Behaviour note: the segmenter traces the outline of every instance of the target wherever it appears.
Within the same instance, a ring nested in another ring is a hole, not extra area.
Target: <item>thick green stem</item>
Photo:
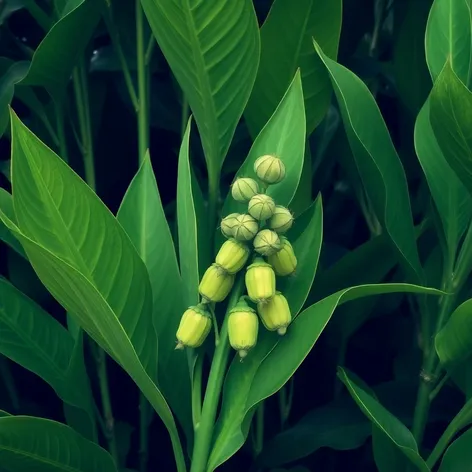
[[[195,441],[192,459],[191,472],[207,472],[207,464],[210,452],[217,409],[222,389],[230,348],[228,336],[228,317],[226,314],[220,333],[220,341],[215,350],[204,399],[200,425],[195,435]],[[242,293],[242,279],[240,276],[233,289],[230,301],[229,300],[228,311],[236,304]]]
[[[63,103],[55,101],[55,107],[57,134],[58,139],[59,143],[59,149],[60,157],[66,162],[68,162],[68,156],[67,143],[65,131],[65,122],[64,124],[65,119],[64,112]]]
[[[197,355],[196,363],[194,368],[192,388],[192,416],[194,431],[198,430],[200,424],[202,412],[202,385],[203,363],[204,355]]]
[[[261,453],[263,447],[264,437],[264,402],[261,402],[256,411],[255,419],[255,423],[253,424],[254,430],[254,451],[256,457]]]

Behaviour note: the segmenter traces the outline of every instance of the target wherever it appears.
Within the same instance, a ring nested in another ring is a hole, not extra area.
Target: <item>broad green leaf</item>
[[[241,177],[255,177],[253,166],[256,159],[265,154],[275,154],[283,160],[286,168],[286,176],[283,181],[278,184],[269,186],[267,193],[281,205],[288,205],[295,194],[302,171],[305,148],[306,126],[300,71],[297,71],[289,87],[274,113],[255,140],[246,159],[235,175]],[[233,212],[245,212],[244,204],[235,202],[229,193],[226,199],[223,209],[223,216]]]
[[[308,136],[322,120],[330,104],[331,90],[329,78],[321,62],[312,47],[312,38],[316,40],[329,57],[336,59],[341,29],[342,11],[342,0],[298,0],[295,9],[292,0],[275,0],[267,17],[260,31],[261,39],[261,59],[253,90],[245,112],[245,118],[252,135],[256,136],[271,116],[285,92],[298,68],[300,68],[304,94],[307,125]]]
[[[257,461],[267,467],[279,466],[306,457],[321,448],[326,447],[337,450],[346,450],[355,449],[361,446],[371,434],[371,424],[353,403],[351,399],[342,398],[327,405],[312,410],[293,426],[284,430],[266,443]]]
[[[199,279],[198,241],[197,218],[192,189],[193,184],[189,156],[189,143],[192,119],[190,117],[183,137],[179,155],[177,193],[177,214],[178,228],[180,269],[184,288],[184,298],[185,306],[193,305],[198,303],[199,297],[198,291]]]
[[[0,462],[3,469],[12,472],[29,472],[33,471],[42,472],[64,471],[73,472],[117,472],[112,458],[105,450],[84,438],[68,426],[46,419],[24,416],[7,416],[0,418]]]
[[[240,0],[236,2],[228,2],[224,0],[214,0],[210,2],[195,0],[141,0],[142,5],[156,39],[188,101],[198,127],[203,146],[209,172],[209,179],[217,179],[236,127],[245,107],[253,86],[259,62],[260,45],[258,26],[254,8],[250,0]]]
[[[0,221],[0,240],[7,244],[19,254],[26,258],[23,248],[19,242],[5,225]],[[15,221],[14,211],[13,204],[12,196],[8,192],[2,188],[0,188],[0,210],[7,215],[10,220]]]
[[[64,402],[79,409],[85,418],[83,423],[87,429],[82,429],[81,433],[93,439],[95,434],[95,419],[92,405],[93,400],[81,352],[79,359],[74,351],[75,340],[64,327],[34,302],[18,290],[5,279],[0,276],[0,353],[39,376],[49,384]]]
[[[418,470],[425,472],[430,472],[429,468],[419,454],[418,447],[414,438],[410,431],[393,415],[380,404],[377,400],[367,393],[351,379],[348,376],[344,370],[340,367],[338,375],[340,379],[346,386],[349,392],[362,411],[378,429],[382,431],[384,435],[390,439]]]
[[[449,446],[443,458],[438,472],[468,472],[472,471],[472,465],[470,459],[470,453],[472,445],[472,428],[465,432]]]
[[[378,427],[373,423],[371,427],[372,431],[372,450],[374,459],[378,472],[390,472],[407,471],[411,469],[409,460],[389,437],[384,434],[383,430]]]
[[[127,233],[146,266],[150,277],[153,299],[153,321],[158,337],[159,366],[158,375],[159,383],[165,395],[169,400],[173,409],[189,435],[191,430],[190,390],[187,361],[184,356],[175,355],[175,334],[184,306],[182,298],[182,284],[173,241],[163,208],[157,184],[148,153],[127,191],[117,214],[117,218]]]
[[[209,463],[209,470],[212,471],[227,460],[243,445],[248,433],[250,422],[256,405],[276,392],[289,380],[311,350],[326,326],[338,305],[363,297],[387,293],[405,292],[431,294],[442,294],[438,290],[407,284],[379,284],[375,285],[364,285],[345,289],[335,293],[302,311],[291,324],[286,335],[280,339],[273,333],[261,330],[257,344],[242,364],[238,359],[233,360],[225,380],[222,408],[216,425],[215,440]]]
[[[428,100],[421,110],[416,120],[414,136],[416,152],[424,172],[435,204],[441,219],[451,261],[454,260],[458,244],[466,229],[472,215],[472,200],[469,193],[448,163],[439,146],[431,126],[430,117],[430,104]]]
[[[437,80],[446,62],[450,61],[453,69],[460,79],[466,84],[470,84],[472,63],[471,59],[472,55],[471,42],[472,38],[471,29],[472,19],[470,2],[466,0],[435,0],[431,8],[427,26],[425,39],[426,47],[426,58],[433,81]]]
[[[326,56],[315,43],[316,49],[328,70],[341,111],[343,122],[355,161],[367,195],[381,224],[389,235],[400,255],[403,263],[415,281],[422,281],[423,277],[416,244],[407,183],[404,170],[379,109],[368,88],[355,74]]]
[[[49,291],[93,338],[104,349],[118,361],[138,385],[163,421],[171,436],[179,472],[186,469],[174,419],[164,398],[151,379],[156,377],[157,363],[157,340],[152,323],[152,294],[147,270],[128,237],[114,217],[93,192],[70,168],[23,125],[16,116],[12,115],[13,156],[12,163],[13,200],[19,228],[2,213],[2,219],[20,240],[38,276]]]
[[[450,166],[461,180],[470,193],[472,191],[472,118],[470,111],[472,104],[472,94],[462,82],[451,68],[451,63],[447,62],[435,83],[430,98],[430,120],[437,142]]]

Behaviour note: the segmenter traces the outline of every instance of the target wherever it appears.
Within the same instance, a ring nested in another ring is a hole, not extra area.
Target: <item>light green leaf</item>
[[[471,58],[472,51],[471,46],[472,37],[471,32],[472,19],[470,2],[466,0],[435,0],[431,8],[427,26],[425,39],[426,47],[426,58],[433,81],[436,81],[447,61],[451,62],[452,68],[461,80],[466,84],[470,84],[472,63]]]
[[[227,460],[243,445],[248,433],[251,418],[258,403],[275,393],[289,380],[311,350],[326,326],[338,305],[358,298],[386,293],[406,292],[430,294],[442,294],[438,290],[407,284],[375,284],[348,288],[335,293],[302,311],[291,324],[286,335],[279,340],[275,334],[262,330],[256,347],[252,350],[243,363],[236,359],[232,363],[225,380],[222,408],[216,425],[215,440],[209,463],[209,470],[212,471]]]
[[[196,0],[141,0],[142,5],[156,39],[188,101],[199,130],[209,171],[209,178],[218,181],[218,176],[237,124],[245,107],[253,86],[258,66],[260,49],[258,25],[252,2],[248,0],[229,2],[225,0],[202,1]]]
[[[447,161],[468,190],[472,193],[472,118],[470,111],[472,104],[472,94],[461,81],[452,69],[450,62],[447,62],[435,83],[430,98],[430,120],[437,141]]]
[[[307,125],[307,135],[311,133],[323,118],[329,106],[331,95],[330,81],[326,71],[312,47],[312,37],[316,40],[329,57],[336,59],[341,28],[342,14],[342,0],[299,0],[295,9],[292,0],[275,0],[267,17],[260,31],[261,37],[261,58],[255,84],[245,112],[245,118],[252,135],[256,136],[271,116],[285,92],[298,68],[300,68],[304,94]]]
[[[0,221],[0,240],[8,244],[11,248],[24,257],[26,256],[22,247],[18,240],[14,236],[6,226]],[[0,187],[0,209],[10,220],[15,221],[14,211],[13,204],[12,196],[7,191]]]
[[[468,472],[472,471],[472,465],[470,459],[470,453],[472,445],[472,429],[469,429],[465,432],[449,446],[443,458],[438,472]]]
[[[73,472],[117,472],[112,458],[104,449],[82,437],[72,429],[63,424],[45,419],[25,416],[7,416],[0,418],[0,461],[2,469],[12,472],[29,472],[33,471],[42,472],[64,471]]]
[[[0,276],[0,353],[39,376],[49,384],[64,402],[81,410],[81,415],[86,418],[79,424],[84,424],[86,428],[79,431],[91,439],[95,439],[95,420],[92,403],[93,401],[82,355],[78,359],[74,347],[75,341],[64,327],[34,302],[18,290],[5,279]]]
[[[448,163],[441,150],[432,129],[430,119],[430,105],[428,100],[421,110],[416,120],[414,136],[416,152],[424,172],[435,204],[441,219],[448,247],[449,257],[454,260],[458,244],[466,229],[472,215],[472,200],[469,193]]]
[[[389,235],[412,279],[416,281],[422,281],[423,277],[416,244],[407,183],[404,170],[379,109],[368,88],[355,74],[326,56],[315,43],[316,49],[328,70],[335,93],[340,107],[345,129],[354,158],[367,195],[381,224]]]
[[[367,393],[352,380],[341,367],[339,369],[338,375],[340,379],[346,386],[349,392],[360,408],[363,412],[378,429],[396,445],[417,469],[423,472],[430,472],[429,468],[419,454],[416,442],[410,431],[393,415],[387,410],[375,399]]]
[[[158,346],[159,356],[158,380],[165,395],[169,400],[173,409],[189,435],[191,433],[190,388],[187,362],[184,356],[175,355],[175,334],[184,306],[182,298],[182,283],[171,233],[164,212],[149,154],[148,153],[126,192],[116,217],[127,233],[146,266],[150,277],[153,299],[153,321],[159,340]]]

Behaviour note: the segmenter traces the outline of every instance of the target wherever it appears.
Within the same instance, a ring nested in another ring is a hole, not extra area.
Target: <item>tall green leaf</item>
[[[472,118],[470,111],[472,104],[472,94],[462,82],[451,67],[449,60],[435,82],[430,98],[430,120],[437,141],[447,161],[468,190],[472,194]]]
[[[247,357],[244,363],[237,361],[232,362],[225,381],[222,408],[216,427],[215,440],[209,463],[209,470],[213,471],[221,464],[230,458],[243,444],[247,436],[253,413],[257,404],[279,390],[291,377],[311,350],[326,326],[338,305],[358,298],[385,293],[406,292],[430,294],[441,294],[437,290],[406,284],[375,284],[348,288],[335,293],[302,311],[291,324],[286,335],[281,339],[277,339],[274,333],[269,333],[263,330],[256,346]]]
[[[417,469],[423,472],[430,472],[429,468],[419,454],[418,447],[414,438],[410,431],[398,419],[382,406],[379,402],[366,392],[351,379],[341,367],[338,375],[340,379],[346,386],[349,392],[360,408],[363,412],[380,431],[396,445]]]
[[[25,416],[5,416],[0,418],[0,461],[2,469],[11,472],[29,472],[33,471],[42,472],[117,472],[113,459],[106,451],[97,445],[87,440],[70,428],[60,423],[45,419]]]
[[[85,417],[85,421],[80,423],[85,425],[86,429],[79,431],[93,440],[96,433],[91,391],[82,358],[76,360],[75,343],[73,338],[64,327],[34,302],[18,290],[5,279],[0,276],[0,353],[39,376],[49,384],[64,402],[81,410],[81,414]]]
[[[258,67],[260,47],[257,20],[251,0],[240,0],[236,2],[228,2],[224,0],[203,1],[195,0],[141,0],[142,5],[156,39],[180,85],[188,101],[199,130],[211,179],[217,178],[237,125],[251,92]]]
[[[416,244],[407,183],[404,170],[379,109],[368,88],[354,73],[327,57],[315,43],[316,49],[327,69],[340,107],[345,129],[358,171],[369,199],[379,220],[401,256],[403,263],[415,281],[421,281],[423,277]]]
[[[470,452],[472,445],[472,428],[465,432],[449,446],[443,458],[438,472],[468,472],[472,471],[472,465],[470,459]]]
[[[427,26],[425,39],[426,47],[426,58],[433,81],[437,79],[447,61],[451,62],[452,68],[461,80],[466,84],[470,84],[472,63],[471,58],[472,51],[471,46],[472,34],[471,29],[472,21],[470,1],[466,0],[435,0],[431,8]]]
[[[184,356],[175,355],[175,335],[183,308],[182,285],[173,240],[164,212],[149,154],[148,153],[126,192],[116,217],[127,233],[146,266],[150,277],[153,299],[153,321],[159,340],[158,346],[159,356],[158,379],[164,393],[188,433],[191,427],[190,396],[190,389],[187,363]]]
[[[260,31],[261,37],[261,59],[254,87],[245,112],[245,119],[252,134],[256,136],[271,116],[288,87],[297,68],[301,69],[307,124],[307,133],[310,134],[323,118],[329,106],[331,95],[330,81],[326,71],[312,47],[312,37],[316,40],[329,57],[336,59],[341,29],[342,13],[342,0],[298,0],[295,8],[292,0],[275,0],[267,17]]]
[[[26,257],[23,249],[21,245],[18,241],[6,226],[0,221],[0,240],[4,242],[8,245],[18,253],[24,257]],[[0,210],[7,215],[10,220],[15,221],[14,211],[13,204],[12,196],[8,192],[2,188],[0,188]]]

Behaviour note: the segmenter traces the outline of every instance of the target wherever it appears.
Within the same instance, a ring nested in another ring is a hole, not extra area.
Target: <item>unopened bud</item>
[[[295,272],[297,265],[297,259],[294,252],[293,248],[287,238],[281,236],[281,249],[277,252],[268,257],[268,261],[274,269],[276,274],[280,276],[286,276],[291,274]]]
[[[231,190],[233,199],[239,202],[244,202],[249,201],[252,197],[258,193],[259,189],[258,183],[254,179],[248,178],[238,178],[232,185]]]
[[[269,227],[278,233],[284,233],[290,229],[293,223],[294,218],[289,210],[283,206],[277,205],[274,212],[273,216],[269,219]]]
[[[273,199],[269,196],[264,194],[257,194],[249,200],[248,209],[248,213],[252,216],[257,220],[262,221],[269,219],[274,214],[275,208],[275,203]]]
[[[276,232],[269,229],[264,229],[259,232],[256,236],[253,242],[254,247],[255,251],[264,256],[269,256],[274,254],[281,249],[282,245],[279,237]]]
[[[277,331],[279,335],[283,335],[287,332],[287,327],[290,323],[292,318],[289,306],[287,300],[280,292],[276,292],[276,294],[269,300],[265,303],[258,303],[257,308],[262,321],[265,327],[270,331]]]
[[[248,241],[254,238],[258,231],[259,225],[257,221],[251,216],[247,214],[242,214],[237,217],[237,223],[233,229],[233,234],[234,238],[240,241]]]
[[[238,213],[233,213],[229,215],[222,219],[221,223],[220,228],[224,236],[229,237],[233,237],[234,235],[234,229],[237,224],[238,224],[237,219],[237,217],[241,215]]]
[[[258,333],[258,326],[259,322],[256,312],[244,302],[239,302],[235,307],[230,310],[228,321],[228,335],[230,344],[232,348],[238,351],[239,355],[242,359],[247,356],[248,351],[256,345]]]
[[[182,349],[186,346],[194,348],[199,347],[205,340],[211,328],[212,321],[210,313],[207,310],[204,304],[198,304],[200,305],[189,307],[182,316],[176,335],[178,343],[175,349]]]
[[[245,244],[233,239],[228,239],[221,247],[216,257],[215,262],[230,274],[236,274],[245,264],[250,254],[250,250]]]
[[[254,166],[254,170],[257,175],[259,179],[268,184],[275,184],[281,181],[285,176],[285,166],[281,159],[271,155],[264,155],[255,160]]]
[[[266,263],[262,258],[256,258],[252,264],[247,268],[245,276],[245,281],[248,294],[251,300],[257,303],[264,303],[275,295],[275,274],[270,264]]]
[[[224,300],[231,290],[234,282],[234,275],[229,274],[217,264],[212,264],[206,271],[199,285],[199,292],[207,301],[216,302],[220,302]]]

